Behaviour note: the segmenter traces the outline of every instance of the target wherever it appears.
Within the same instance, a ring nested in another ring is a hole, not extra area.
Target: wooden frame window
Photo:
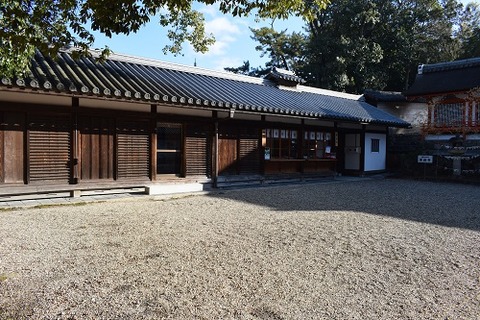
[[[183,139],[183,129],[181,124],[167,123],[157,123],[157,174],[168,174],[181,175],[182,167]]]
[[[332,132],[326,131],[315,131],[311,130],[309,131],[305,131],[304,135],[303,146],[303,159],[313,159],[332,158]]]
[[[298,131],[289,129],[266,129],[266,146],[270,151],[270,155],[271,159],[296,159],[298,156]]]
[[[465,122],[465,102],[459,102],[457,103],[442,103],[435,105],[434,110],[434,125],[437,127],[461,127]]]

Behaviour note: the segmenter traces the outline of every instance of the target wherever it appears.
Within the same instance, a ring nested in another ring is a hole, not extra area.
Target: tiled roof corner
[[[274,67],[273,67],[269,73],[265,77],[266,79],[271,80],[275,82],[280,85],[295,86],[300,84],[305,83],[305,80],[300,77],[295,75],[295,73],[289,70],[282,69]]]

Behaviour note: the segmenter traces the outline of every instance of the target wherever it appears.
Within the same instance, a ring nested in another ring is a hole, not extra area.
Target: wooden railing
[[[422,123],[421,126],[422,133],[425,135],[428,134],[456,134],[458,133],[463,135],[466,134],[480,133],[480,124],[465,123],[457,124],[443,125],[428,123]]]

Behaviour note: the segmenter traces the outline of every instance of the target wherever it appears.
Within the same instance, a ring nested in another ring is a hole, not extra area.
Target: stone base
[[[159,195],[170,194],[183,193],[198,192],[203,191],[207,189],[206,185],[202,183],[188,183],[184,184],[164,184],[146,185],[145,190],[146,194],[151,195]]]

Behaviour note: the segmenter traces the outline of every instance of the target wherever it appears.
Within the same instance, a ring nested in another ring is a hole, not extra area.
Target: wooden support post
[[[30,132],[29,134],[30,129],[28,119],[29,121],[28,113],[25,113],[25,119],[24,117],[25,122],[24,141],[25,141],[24,146],[24,183],[29,185],[30,181]]]
[[[340,150],[339,143],[338,123],[338,122],[335,121],[334,123],[334,127],[333,140],[333,144],[335,155],[336,160],[334,163],[333,167],[335,177],[338,173],[338,166],[339,148]]]
[[[266,135],[266,116],[262,114],[261,119],[260,142],[261,150],[260,148],[261,173],[264,178],[265,176],[265,166],[266,168],[265,159],[265,151],[267,146]],[[263,184],[264,180],[262,180]]]
[[[119,177],[118,172],[118,136],[119,132],[118,123],[119,122],[117,117],[114,118],[114,122],[113,129],[114,127],[113,136],[113,178],[116,182],[117,181]]]
[[[70,197],[75,198],[79,198],[81,195],[81,190],[75,189],[77,190],[71,190],[70,193]]]
[[[213,185],[216,189],[218,186],[218,178],[219,170],[218,166],[219,156],[218,151],[219,153],[219,132],[218,119],[218,115],[217,111],[213,111],[213,118],[215,119],[214,126],[213,148],[213,158],[212,156],[213,162]]]
[[[157,136],[156,132],[157,114],[157,105],[153,104],[151,106],[150,133],[150,180],[154,182],[157,178]]]
[[[362,125],[362,130],[360,134],[360,144],[361,148],[360,159],[360,174],[363,175],[364,175],[365,171],[365,152],[366,140],[365,142],[366,134],[366,125]]]
[[[299,146],[297,152],[297,158],[303,159],[304,157],[303,153],[304,151],[304,144],[306,143],[305,138],[305,119],[301,119],[301,126],[299,134],[299,140],[301,142],[297,145]],[[305,162],[301,162],[300,165],[300,172],[302,175],[303,176],[305,169]]]
[[[72,97],[72,128],[71,135],[72,133],[71,144],[72,151],[71,158],[71,178],[72,176],[71,183],[73,184],[77,184],[80,178],[79,167],[79,140],[78,121],[79,97]]]

